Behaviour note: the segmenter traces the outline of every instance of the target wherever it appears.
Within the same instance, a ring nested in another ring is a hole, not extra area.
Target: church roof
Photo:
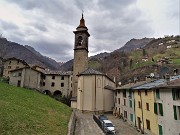
[[[94,69],[90,68],[88,68],[88,69],[80,73],[79,75],[105,75],[105,74],[98,71]]]
[[[114,82],[111,78],[104,73],[101,72],[91,68],[88,68],[88,69],[78,74],[77,76],[86,75],[101,75],[105,76],[113,82]]]

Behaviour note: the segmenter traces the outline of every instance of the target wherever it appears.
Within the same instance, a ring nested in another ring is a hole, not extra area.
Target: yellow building
[[[137,87],[133,88],[134,92],[135,104],[136,124],[137,128],[141,131],[148,134],[155,134],[157,135],[159,133],[158,130],[158,117],[155,112],[156,111],[155,108],[154,103],[155,105],[155,88],[160,85],[163,84],[164,84],[164,79],[161,79],[154,81],[141,85]]]
[[[154,112],[154,101],[155,103],[154,95],[154,91],[152,90],[143,90],[139,89],[134,91],[135,105],[136,122],[136,125],[139,130],[145,133],[152,134],[158,134],[158,127],[157,125],[158,121],[157,116]]]

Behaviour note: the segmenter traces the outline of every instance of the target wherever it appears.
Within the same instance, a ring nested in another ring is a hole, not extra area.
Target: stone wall
[[[73,111],[70,118],[68,125],[68,135],[73,135],[75,130],[76,122],[77,118],[76,114],[76,110],[73,110]]]

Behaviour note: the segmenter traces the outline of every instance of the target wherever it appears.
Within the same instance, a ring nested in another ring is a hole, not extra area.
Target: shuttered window
[[[172,89],[172,95],[174,101],[175,99],[175,89]]]
[[[132,100],[129,100],[130,106],[131,109],[132,107]]]
[[[154,103],[154,113],[158,115],[163,116],[163,104],[161,103]]]
[[[157,109],[157,103],[154,103],[154,113],[157,114],[158,114]]]
[[[133,123],[133,114],[130,114],[130,119]]]
[[[176,106],[173,106],[174,114],[174,119],[177,120],[177,115]]]
[[[159,104],[159,111],[161,116],[163,116],[163,106],[160,102]]]
[[[158,125],[159,131],[159,135],[163,135],[163,130],[161,125]]]

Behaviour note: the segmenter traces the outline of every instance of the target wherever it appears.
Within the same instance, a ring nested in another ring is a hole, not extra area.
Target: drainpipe
[[[141,133],[144,133],[144,120],[143,115],[143,111],[142,100],[141,93],[140,91],[140,96],[141,104],[141,108],[142,112],[141,110],[142,114],[142,118],[143,128],[143,132]]]

